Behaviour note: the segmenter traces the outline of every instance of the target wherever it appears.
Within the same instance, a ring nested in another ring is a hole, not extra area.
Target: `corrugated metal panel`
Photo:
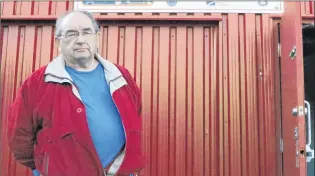
[[[7,127],[7,119],[5,118],[7,115],[9,106],[13,99],[18,88],[26,77],[33,71],[41,65],[48,63],[53,54],[52,43],[54,42],[52,33],[53,27],[49,26],[42,26],[38,27],[32,26],[21,26],[13,25],[11,26],[2,28],[3,41],[1,67],[1,93],[3,98],[2,101],[2,115],[1,113],[2,125],[1,138],[3,142],[1,146],[1,176],[17,175],[16,176],[26,175],[26,169],[16,164],[12,159],[8,149],[6,141]]]
[[[300,2],[301,4],[301,12],[302,16],[313,16],[314,18],[314,6],[315,8],[314,3],[314,1],[306,1],[304,2]]]
[[[57,1],[28,1],[24,2],[20,1],[8,1],[4,2],[1,2],[2,6],[3,7],[1,12],[3,16],[10,15],[18,15],[16,16],[23,15],[32,15],[36,16],[41,15],[59,15],[65,12],[70,9],[73,9],[73,1],[61,1],[63,2]]]
[[[218,25],[182,23],[178,24],[144,23],[135,24],[101,23],[100,53],[111,61],[126,66],[135,78],[142,91],[143,97],[143,151],[148,165],[141,174],[147,176],[173,175],[238,176],[248,175],[275,176],[277,172],[277,166],[276,153],[279,149],[276,143],[276,125],[275,106],[275,63],[274,53],[276,46],[275,25],[268,15],[244,14],[246,15],[231,14],[223,15],[223,19]],[[54,44],[52,25],[38,26],[10,25],[3,28],[3,39],[1,68],[2,102],[2,130],[1,161],[0,176],[13,176],[28,175],[25,168],[15,164],[9,153],[6,143],[7,124],[6,117],[8,108],[14,97],[17,89],[21,83],[32,71],[40,66],[48,63],[50,59],[58,54]]]

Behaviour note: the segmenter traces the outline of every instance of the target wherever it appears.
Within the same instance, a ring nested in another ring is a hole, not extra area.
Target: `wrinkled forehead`
[[[60,25],[60,30],[63,34],[64,33],[68,31],[80,31],[89,29],[93,31],[95,30],[91,19],[89,17],[82,13],[78,12],[75,12],[65,16]]]

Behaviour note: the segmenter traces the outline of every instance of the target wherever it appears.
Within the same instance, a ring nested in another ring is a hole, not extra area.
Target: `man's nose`
[[[80,33],[77,38],[77,43],[85,43],[85,39]]]

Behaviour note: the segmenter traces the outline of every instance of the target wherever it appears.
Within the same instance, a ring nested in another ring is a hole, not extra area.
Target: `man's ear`
[[[100,40],[100,32],[97,32],[96,36],[97,38],[97,45],[99,48]]]
[[[60,41],[56,36],[55,38],[55,43],[59,51],[60,51]]]
[[[56,36],[55,39],[55,43],[57,46],[58,47],[59,47],[60,41]]]
[[[100,32],[97,32],[96,35],[96,43],[97,41],[96,45],[97,47],[97,52],[99,52],[100,44]]]

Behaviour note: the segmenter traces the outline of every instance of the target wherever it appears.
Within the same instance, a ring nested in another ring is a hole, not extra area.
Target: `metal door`
[[[312,24],[303,24],[303,54],[304,60],[303,58],[304,66],[304,86],[305,96],[306,118],[306,152],[307,172],[307,176],[315,176],[314,148],[315,126],[314,116],[315,117],[315,80],[315,71],[314,73],[315,65],[315,53],[314,49],[315,43],[315,26]]]
[[[282,110],[282,126],[283,148],[283,176],[306,176],[306,144],[305,121],[304,89],[303,65],[302,34],[302,27],[300,2],[284,2],[284,13],[281,19],[280,30],[281,54],[281,88]]]

